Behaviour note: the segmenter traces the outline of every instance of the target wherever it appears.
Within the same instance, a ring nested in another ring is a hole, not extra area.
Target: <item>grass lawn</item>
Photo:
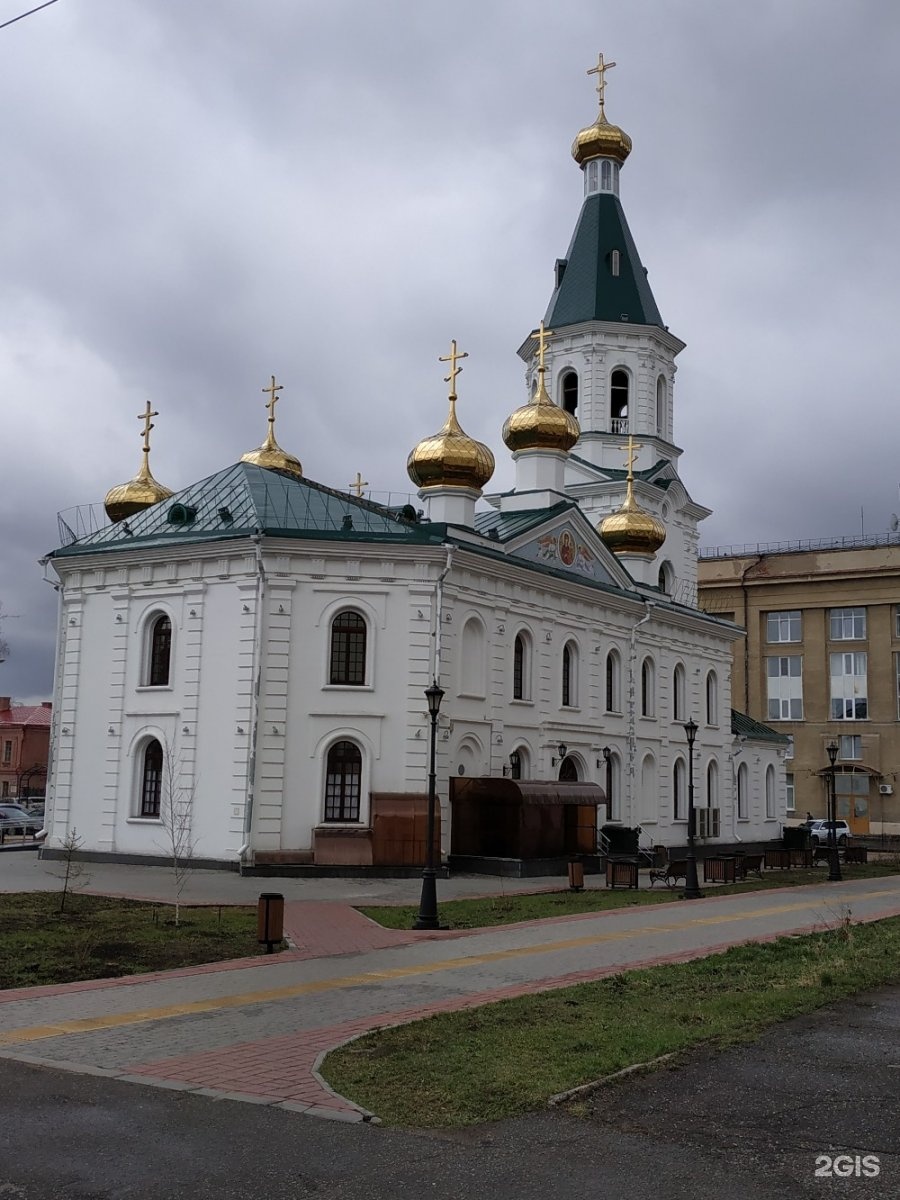
[[[586,876],[587,890],[580,892],[562,891],[525,894],[510,893],[506,895],[444,902],[439,905],[441,921],[453,929],[468,929],[642,905],[650,905],[677,899],[683,889],[683,882],[673,890],[661,885],[648,890],[610,889],[604,886],[604,876]],[[761,880],[754,877],[744,883],[729,885],[702,885],[710,895],[724,895],[782,887],[822,883],[827,877],[827,866],[809,869],[765,871]],[[411,929],[419,906],[359,906],[360,912],[385,927],[399,929]],[[848,880],[900,873],[900,861],[894,859],[842,867],[843,878]]]
[[[629,1066],[706,1042],[721,1046],[755,1037],[769,1025],[810,1011],[858,991],[900,980],[900,918],[875,923],[841,926],[824,934],[782,938],[771,944],[742,946],[693,962],[624,973],[596,982],[433,1017],[412,1024],[370,1034],[328,1055],[321,1072],[335,1089],[376,1113],[385,1123],[413,1127],[460,1126],[517,1115],[545,1104],[550,1096]]]
[[[59,913],[59,893],[0,893],[0,989],[136,974],[258,954],[255,908],[216,907],[182,908],[179,927],[174,926],[174,910],[166,905],[88,895],[69,894],[64,915]]]

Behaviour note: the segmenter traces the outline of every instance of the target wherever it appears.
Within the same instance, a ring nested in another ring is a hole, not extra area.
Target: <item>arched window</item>
[[[563,707],[576,707],[578,703],[577,672],[577,649],[572,642],[567,642],[563,649],[562,660],[562,674],[561,703]]]
[[[707,807],[712,808],[719,808],[719,788],[718,767],[716,761],[710,761],[707,768],[706,779],[706,797]]]
[[[577,372],[570,370],[562,376],[560,388],[561,394],[562,408],[567,412],[573,415],[577,413],[579,394],[579,382]]]
[[[611,432],[621,434],[628,432],[629,380],[627,372],[621,369],[617,369],[612,372],[610,380],[610,400]]]
[[[766,819],[774,819],[775,815],[775,772],[774,768],[771,764],[766,768],[765,783],[765,792],[766,814]]]
[[[673,819],[677,821],[685,820],[687,815],[687,808],[686,795],[687,791],[686,780],[686,769],[684,760],[679,757],[675,762],[673,769]]]
[[[643,660],[641,668],[641,715],[645,717],[651,717],[655,715],[655,670],[653,660],[648,657]]]
[[[665,436],[666,430],[666,382],[664,377],[660,375],[657,380],[656,391],[656,430],[658,435]]]
[[[141,774],[140,813],[141,818],[159,818],[161,801],[163,766],[163,749],[158,739],[151,739],[144,748]]]
[[[354,822],[359,821],[362,766],[360,749],[351,741],[343,740],[336,743],[329,749],[326,766],[325,807],[325,822]]]
[[[331,625],[330,684],[360,686],[365,684],[367,628],[364,618],[357,612],[350,610],[343,610],[336,615]]]
[[[464,623],[461,640],[461,694],[479,697],[485,696],[485,671],[486,667],[485,630],[481,620],[476,617],[471,617]]]
[[[168,686],[170,677],[172,632],[171,619],[163,613],[153,620],[150,628],[147,667],[147,686]]]
[[[685,721],[685,669],[681,663],[675,665],[673,673],[673,721]]]
[[[606,667],[605,708],[607,712],[621,712],[621,662],[618,652],[613,649],[608,652],[606,660]]]
[[[738,819],[748,819],[748,805],[749,773],[748,768],[746,763],[741,763],[738,769],[737,778],[737,813]]]
[[[531,696],[531,645],[530,640],[524,632],[519,632],[514,639],[513,658],[513,699],[520,700],[529,700]]]
[[[707,701],[708,723],[714,726],[718,726],[720,722],[720,711],[718,691],[718,682],[715,670],[709,672],[707,679]]]

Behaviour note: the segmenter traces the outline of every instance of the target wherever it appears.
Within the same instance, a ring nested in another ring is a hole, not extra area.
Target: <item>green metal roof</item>
[[[545,318],[545,325],[554,329],[594,320],[664,326],[618,197],[608,193],[591,195],[585,199],[566,258],[559,266],[562,273],[552,297]],[[612,275],[612,253],[616,249],[619,253],[619,274]]]
[[[786,736],[738,711],[731,709],[731,731],[734,736],[742,736],[752,740],[767,741],[785,745],[791,740]]]
[[[173,545],[245,537],[259,533],[272,536],[412,542],[439,540],[441,527],[403,518],[394,510],[276,470],[239,462],[118,523],[108,525],[55,551],[55,556],[155,545]]]

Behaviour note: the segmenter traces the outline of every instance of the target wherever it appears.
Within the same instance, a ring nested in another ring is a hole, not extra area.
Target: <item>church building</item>
[[[571,152],[583,175],[584,199],[567,255],[558,262],[545,318],[518,349],[527,369],[524,402],[510,414],[497,412],[497,430],[515,465],[515,488],[504,494],[486,492],[496,463],[491,449],[465,434],[464,352],[452,341],[446,363],[444,424],[408,452],[407,469],[422,505],[392,508],[312,480],[275,439],[277,382],[267,386],[268,431],[264,444],[207,478],[172,493],[150,471],[151,407],[146,406],[142,468],[105,498],[109,523],[61,546],[48,557],[59,581],[60,607],[46,847],[57,853],[74,827],[84,852],[139,862],[165,857],[177,837],[197,861],[258,870],[305,866],[384,869],[422,864],[430,747],[434,738],[441,853],[455,865],[502,859],[544,860],[593,849],[602,822],[642,826],[645,841],[681,848],[686,842],[690,784],[698,811],[697,834],[711,845],[764,842],[779,836],[785,812],[784,737],[731,711],[732,647],[743,631],[696,606],[698,527],[709,511],[693,500],[679,477],[675,425],[675,359],[685,345],[664,326],[619,200],[620,178],[632,140],[606,117],[603,55],[595,69],[600,113],[576,138]],[[437,684],[440,708],[430,714],[425,691]],[[690,761],[685,725],[697,723]]]

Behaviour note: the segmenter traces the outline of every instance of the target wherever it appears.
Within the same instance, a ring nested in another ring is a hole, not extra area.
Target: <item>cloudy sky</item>
[[[882,0],[553,0],[327,0],[61,0],[0,32],[0,163],[0,481],[0,592],[11,655],[0,669],[0,691],[24,700],[50,696],[56,600],[36,561],[58,544],[57,511],[98,500],[139,466],[139,413],[148,399],[158,409],[152,459],[154,475],[174,490],[235,461],[265,434],[262,387],[274,371],[283,385],[277,436],[315,480],[343,488],[360,471],[375,491],[408,491],[407,450],[443,422],[446,392],[438,359],[455,336],[470,355],[459,383],[462,425],[495,449],[498,489],[514,480],[499,428],[526,396],[517,347],[545,312],[555,258],[564,255],[581,203],[581,174],[568,154],[573,135],[596,116],[593,82],[585,73],[601,50],[618,64],[608,77],[607,115],[631,134],[635,149],[622,174],[621,198],[664,319],[686,343],[676,384],[676,438],[689,491],[716,512],[702,527],[703,545],[884,533],[900,508],[895,348],[900,257],[897,234],[900,5]],[[0,0],[0,23],[30,7],[28,0]]]

